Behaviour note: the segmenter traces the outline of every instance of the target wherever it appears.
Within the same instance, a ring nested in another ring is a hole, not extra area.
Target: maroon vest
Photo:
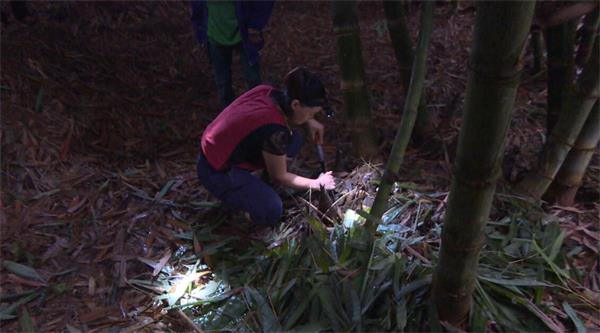
[[[224,170],[229,167],[228,161],[238,144],[248,135],[263,125],[272,124],[286,125],[284,117],[278,110],[271,98],[270,93],[274,88],[267,85],[259,85],[240,96],[221,112],[207,127],[204,131],[201,138],[201,149],[209,164],[216,170]],[[244,163],[241,167],[248,169],[255,170],[263,167],[259,165],[252,165],[248,163]]]

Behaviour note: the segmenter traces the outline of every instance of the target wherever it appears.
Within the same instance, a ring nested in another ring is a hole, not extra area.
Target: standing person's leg
[[[248,58],[243,46],[241,44],[237,47],[240,53],[240,61],[243,67],[243,73],[246,83],[246,89],[248,90],[262,83],[260,71],[260,66],[258,62],[252,65],[250,65]]]
[[[246,170],[240,168],[234,167],[226,172],[220,172],[212,170],[206,161],[204,156],[200,156],[198,162],[198,176],[203,186],[226,205],[233,208],[242,210],[249,213],[254,223],[264,225],[274,225],[278,223],[281,217],[283,210],[283,205],[281,199],[272,188]]]
[[[220,100],[223,108],[229,105],[234,99],[234,95],[232,85],[231,65],[232,61],[232,47],[224,46],[220,45],[209,40],[207,44],[209,55],[213,70],[214,78],[217,87]]]

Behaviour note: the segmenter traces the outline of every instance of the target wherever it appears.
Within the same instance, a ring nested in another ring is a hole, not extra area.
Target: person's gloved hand
[[[326,189],[324,190],[331,190],[335,188],[335,180],[332,174],[332,171],[328,171],[319,175],[317,179],[318,183]]]

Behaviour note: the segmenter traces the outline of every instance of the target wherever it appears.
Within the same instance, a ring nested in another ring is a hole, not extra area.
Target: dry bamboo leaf
[[[171,257],[172,254],[170,249],[167,249],[166,253],[163,256],[157,264],[153,271],[152,276],[154,276],[158,275],[163,268]]]

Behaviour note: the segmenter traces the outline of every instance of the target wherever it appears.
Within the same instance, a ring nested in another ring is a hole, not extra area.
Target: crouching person
[[[283,208],[281,197],[267,184],[252,172],[265,168],[271,180],[282,185],[298,189],[320,190],[321,186],[327,189],[334,189],[335,183],[331,171],[320,174],[316,179],[305,178],[287,171],[287,157],[291,157],[298,153],[303,141],[302,135],[292,129],[291,125],[305,125],[313,142],[317,144],[323,144],[324,126],[313,117],[322,111],[330,116],[331,111],[323,84],[317,76],[302,67],[298,67],[288,73],[284,80],[284,89],[278,89],[269,85],[259,85],[237,98],[214,119],[203,132],[201,139],[201,148],[197,165],[197,171],[200,183],[226,206],[247,212],[254,223],[262,225],[276,225],[282,216]]]

